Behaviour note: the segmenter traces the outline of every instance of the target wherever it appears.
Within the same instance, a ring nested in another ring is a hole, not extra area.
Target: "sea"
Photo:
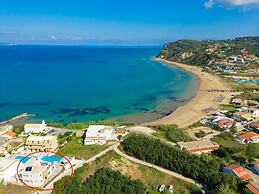
[[[36,114],[28,119],[32,122],[38,122],[41,120],[48,122],[66,124],[72,122],[85,122],[95,120],[111,119],[123,123],[142,123],[160,118],[168,115],[187,102],[195,96],[199,83],[199,79],[194,75],[182,69],[172,65],[167,65],[154,60],[154,56],[159,54],[161,47],[139,47],[83,46],[11,45],[0,45],[0,121],[4,121],[22,113]]]

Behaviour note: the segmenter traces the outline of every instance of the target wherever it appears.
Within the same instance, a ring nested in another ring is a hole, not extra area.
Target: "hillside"
[[[259,68],[259,36],[255,37],[243,37],[230,40],[208,40],[204,41],[188,40],[180,40],[172,42],[165,44],[159,55],[160,58],[165,59],[172,61],[205,67],[212,70],[221,71],[242,71],[246,70],[250,68]]]

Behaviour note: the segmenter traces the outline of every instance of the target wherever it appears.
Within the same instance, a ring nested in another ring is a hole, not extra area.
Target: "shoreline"
[[[181,68],[185,70],[199,78],[200,84],[196,93],[194,97],[189,101],[185,104],[179,107],[171,114],[167,116],[157,120],[148,122],[141,125],[147,126],[162,125],[176,124],[182,128],[186,127],[194,123],[199,121],[201,119],[207,114],[202,111],[208,108],[212,108],[217,109],[218,105],[228,103],[231,97],[232,93],[230,92],[211,92],[208,90],[231,90],[231,88],[226,86],[220,79],[219,77],[206,72],[203,72],[202,69],[196,66],[191,66],[184,64],[175,62],[167,61],[169,60],[155,58],[156,61]],[[225,97],[219,103],[215,100],[221,96]]]
[[[23,113],[21,114],[20,114],[9,119],[5,121],[0,122],[0,125],[3,125],[15,123],[16,121],[27,117],[35,116],[35,114]]]

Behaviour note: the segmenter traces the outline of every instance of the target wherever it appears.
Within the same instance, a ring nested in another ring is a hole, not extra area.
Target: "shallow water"
[[[160,48],[148,47],[94,47],[72,46],[0,46],[0,120],[4,120],[24,112],[38,114],[33,119],[44,119],[48,122],[59,122],[64,123],[115,118],[123,121],[136,122],[141,122],[154,119],[159,118],[168,114],[187,101],[195,92],[198,84],[198,80],[195,76],[179,68],[162,64],[151,59],[159,53]]]

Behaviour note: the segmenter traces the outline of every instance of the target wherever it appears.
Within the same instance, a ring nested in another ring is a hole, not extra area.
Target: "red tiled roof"
[[[226,168],[233,171],[236,175],[237,176],[241,179],[246,180],[252,179],[250,175],[246,172],[244,168],[240,166],[231,164],[231,165],[226,166],[225,168]]]
[[[259,128],[259,122],[257,122],[255,123],[250,124],[254,127]]]
[[[209,151],[218,149],[219,147],[219,145],[213,145],[215,146],[210,146],[201,148],[197,148],[189,149],[189,151],[194,152],[205,151],[205,150]]]
[[[221,128],[225,126],[232,126],[234,124],[234,120],[223,118],[221,119],[216,122],[219,128],[220,126]]]
[[[248,132],[244,134],[239,136],[240,139],[246,139],[244,140],[254,138],[256,137],[259,137],[259,135],[257,133],[253,132]]]
[[[3,134],[6,135],[7,135],[11,137],[16,137],[17,134],[11,131],[7,131],[7,132]]]
[[[246,185],[246,187],[254,194],[259,194],[259,183],[257,182],[253,182]]]

